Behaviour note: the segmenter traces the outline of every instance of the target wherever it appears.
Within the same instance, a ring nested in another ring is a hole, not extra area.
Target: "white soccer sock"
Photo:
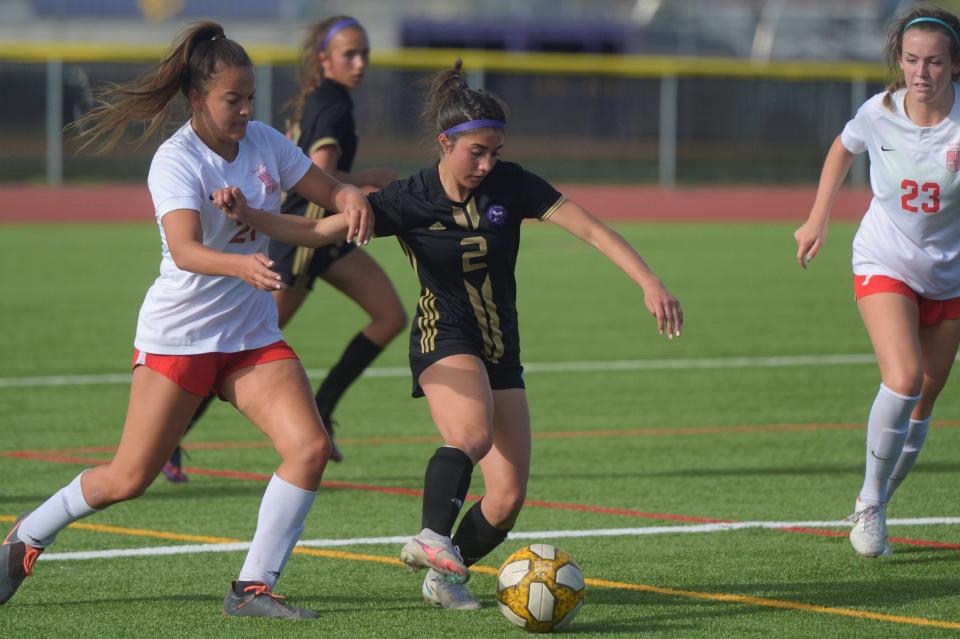
[[[932,416],[928,416],[925,420],[910,420],[908,433],[900,456],[887,484],[887,500],[889,500],[911,470],[925,441]]]
[[[910,415],[920,396],[911,397],[896,393],[881,384],[869,416],[867,427],[867,441],[866,468],[864,482],[859,495],[862,502],[869,505],[877,505],[887,501],[887,483],[902,451],[907,434]]]
[[[305,490],[291,484],[274,474],[268,485],[261,503],[256,531],[238,580],[261,582],[273,588],[279,578],[288,559],[304,528],[304,521],[313,503],[317,493]]]
[[[53,543],[58,533],[72,523],[98,511],[87,504],[81,488],[82,473],[28,515],[21,523],[17,531],[17,537],[26,544],[40,548],[44,548]]]

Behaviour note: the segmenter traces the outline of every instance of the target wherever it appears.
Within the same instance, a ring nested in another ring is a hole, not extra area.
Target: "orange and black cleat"
[[[19,540],[16,533],[21,523],[29,513],[23,513],[18,518],[0,546],[0,604],[5,603],[13,596],[25,578],[32,574],[33,567],[42,549],[31,546]]]

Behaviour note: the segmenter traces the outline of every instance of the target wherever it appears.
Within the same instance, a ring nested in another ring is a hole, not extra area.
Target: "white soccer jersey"
[[[226,217],[209,199],[215,190],[228,186],[240,187],[252,208],[279,212],[281,191],[289,189],[305,175],[311,163],[298,147],[268,125],[251,120],[234,161],[228,162],[208,148],[198,137],[188,122],[160,146],[153,159],[148,179],[162,242],[162,258],[159,276],[149,290],[140,311],[135,346],[139,351],[156,354],[194,354],[216,352],[234,352],[262,347],[281,339],[276,306],[271,293],[259,290],[237,277],[201,275],[179,269],[171,257],[161,221],[166,213],[182,209],[198,211],[202,225],[204,245],[217,251],[242,254],[267,253],[268,238]]]
[[[842,132],[841,143],[852,153],[869,152],[871,183],[874,197],[854,240],[853,251],[853,272],[858,275],[885,275],[905,282],[922,296],[937,299],[960,298],[960,171],[960,86],[953,84],[954,105],[948,117],[934,127],[922,127],[911,121],[904,111],[905,88],[892,95],[892,111],[882,104],[883,93],[874,96],[864,103]]]

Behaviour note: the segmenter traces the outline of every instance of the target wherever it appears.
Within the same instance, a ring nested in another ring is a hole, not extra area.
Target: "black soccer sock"
[[[194,413],[184,433],[184,437],[190,431],[207,410],[209,406],[216,397],[216,395],[212,394],[203,398]],[[178,467],[182,465],[182,450],[179,445],[170,456],[169,461],[171,464]]]
[[[482,513],[481,502],[477,501],[462,519],[452,540],[453,544],[458,547],[465,565],[470,566],[474,564],[491,552],[505,540],[508,534],[508,530],[503,530],[495,527],[488,522]]]
[[[440,447],[428,463],[425,475],[423,498],[422,527],[428,528],[441,535],[450,536],[453,526],[460,511],[469,488],[473,467],[473,463],[469,457],[459,449],[450,447]]]
[[[210,394],[202,399],[190,421],[186,429],[185,434],[193,428],[197,422],[205,413],[215,398],[216,400],[216,394]]]
[[[326,424],[337,403],[347,389],[362,373],[382,351],[382,347],[368,338],[361,332],[356,335],[348,345],[338,361],[331,369],[317,391],[315,398],[318,410]]]

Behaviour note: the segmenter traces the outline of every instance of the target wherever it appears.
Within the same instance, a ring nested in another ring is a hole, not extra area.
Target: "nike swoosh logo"
[[[896,150],[894,149],[896,148],[889,148],[885,146],[881,145],[881,151],[887,152]]]

